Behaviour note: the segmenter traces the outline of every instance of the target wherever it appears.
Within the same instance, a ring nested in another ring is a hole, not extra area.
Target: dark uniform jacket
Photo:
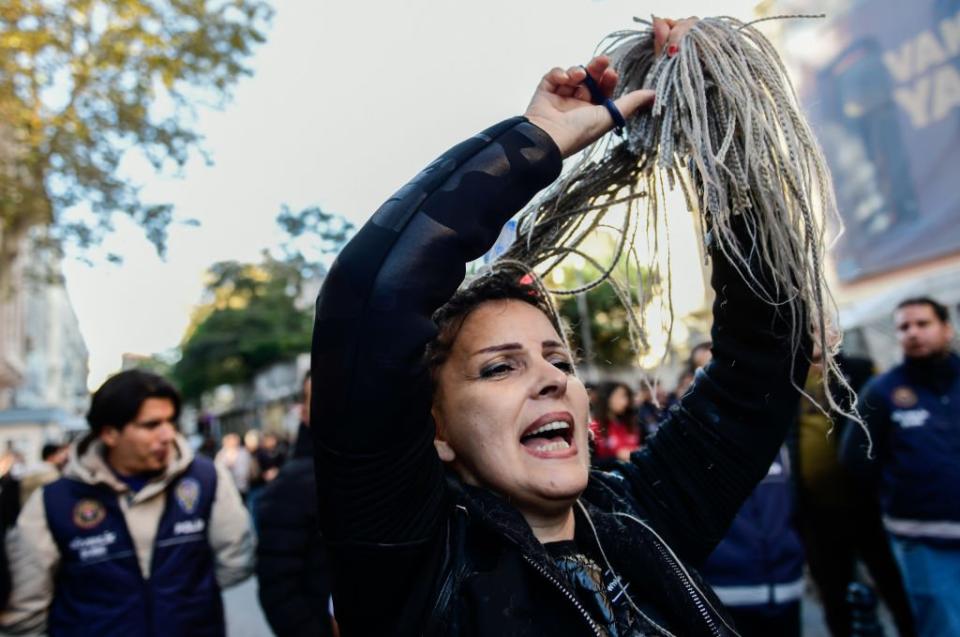
[[[316,485],[309,429],[301,425],[293,457],[282,468],[275,479],[269,483],[257,501],[257,516],[259,523],[256,570],[261,605],[273,631],[279,637],[305,636],[315,637],[333,634],[329,614],[330,584],[329,567],[318,521],[316,505]]]
[[[872,380],[860,395],[860,411],[872,434],[874,461],[866,456],[867,440],[862,430],[855,425],[848,427],[843,445],[843,457],[846,465],[862,478],[878,487],[886,529],[897,536],[939,545],[960,546],[960,357],[953,353],[939,360],[908,360]]]

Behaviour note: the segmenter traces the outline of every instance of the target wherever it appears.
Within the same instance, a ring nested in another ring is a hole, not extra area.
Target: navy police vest
[[[960,544],[960,359],[951,353],[937,387],[917,381],[908,365],[902,364],[875,379],[864,391],[864,399],[888,415],[885,429],[887,456],[883,458],[880,493],[886,527],[893,535],[923,540],[938,544]]]
[[[167,487],[165,508],[160,520],[153,548],[150,579],[143,578],[132,541],[115,491],[106,485],[91,485],[63,477],[43,489],[47,523],[60,551],[60,565],[56,575],[54,598],[49,612],[48,629],[51,637],[76,636],[212,637],[225,635],[222,601],[215,575],[214,558],[207,534],[217,481],[215,468],[209,460],[198,457],[192,461],[187,470]]]
[[[768,607],[799,603],[804,590],[803,572],[804,552],[795,523],[796,518],[794,488],[789,455],[785,447],[781,447],[768,472],[739,510],[726,535],[700,570],[724,605],[736,607]]]

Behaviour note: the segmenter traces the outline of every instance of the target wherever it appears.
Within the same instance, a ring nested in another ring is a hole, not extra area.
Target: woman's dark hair
[[[635,424],[635,408],[633,402],[634,397],[633,392],[627,384],[614,381],[602,383],[598,391],[597,398],[597,403],[595,406],[595,418],[599,426],[601,433],[606,434],[607,428],[611,420],[618,420],[628,427],[633,427]],[[627,394],[628,400],[626,409],[624,413],[620,415],[610,413],[609,408],[609,400],[618,387],[623,387]]]
[[[127,370],[114,375],[107,379],[93,395],[87,417],[92,433],[98,435],[104,427],[111,426],[119,430],[134,420],[142,405],[149,398],[169,399],[174,405],[174,421],[179,417],[181,405],[181,399],[178,391],[164,377],[141,370]]]
[[[531,280],[529,276],[518,270],[499,269],[480,275],[459,289],[447,303],[442,306],[431,316],[438,329],[438,333],[426,349],[426,361],[432,374],[447,360],[454,342],[466,318],[478,307],[487,301],[508,300],[518,300],[529,304],[541,310],[562,337],[564,333],[549,300],[545,298],[541,289],[525,282]]]
[[[896,306],[896,311],[908,306],[923,305],[929,306],[941,323],[949,323],[949,311],[946,306],[929,297],[922,296],[920,297],[913,297],[905,299]]]

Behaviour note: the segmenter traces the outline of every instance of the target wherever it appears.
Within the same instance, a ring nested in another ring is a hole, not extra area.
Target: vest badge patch
[[[82,529],[89,530],[99,525],[104,519],[106,514],[105,507],[99,501],[91,499],[82,499],[74,506],[72,516],[73,521],[76,526]]]
[[[926,409],[903,410],[897,410],[892,412],[890,416],[891,420],[899,424],[904,429],[924,426],[931,414]]]
[[[915,391],[911,388],[907,386],[899,386],[892,391],[891,399],[895,406],[902,408],[910,408],[915,406],[918,402],[918,397]]]
[[[175,498],[182,511],[187,514],[193,514],[197,506],[200,494],[200,484],[196,479],[188,477],[180,481],[175,490]]]

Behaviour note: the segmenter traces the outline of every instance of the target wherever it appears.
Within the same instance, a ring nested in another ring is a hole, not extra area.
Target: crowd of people
[[[273,433],[225,434],[212,462],[194,453],[174,428],[180,405],[176,390],[160,377],[135,370],[115,375],[95,394],[90,413],[91,434],[73,445],[45,444],[40,462],[31,465],[11,449],[4,454],[0,496],[8,538],[7,603],[0,626],[14,634],[90,634],[93,616],[106,633],[120,625],[147,634],[145,607],[132,603],[115,607],[96,586],[114,588],[142,573],[157,593],[172,586],[190,589],[191,601],[211,604],[203,613],[186,609],[178,591],[168,600],[151,595],[152,603],[168,604],[160,634],[197,634],[193,623],[205,621],[212,635],[223,629],[218,592],[256,572],[263,611],[276,635],[334,635],[331,570],[320,530],[310,422],[311,378],[304,378],[300,425],[292,444]],[[855,423],[833,423],[817,405],[820,368],[812,364],[805,386],[813,399],[801,403],[787,440],[700,570],[734,620],[740,635],[801,635],[800,602],[805,590],[805,563],[832,636],[873,634],[857,623],[849,586],[859,580],[875,588],[888,608],[901,636],[950,634],[957,628],[956,543],[960,508],[940,486],[954,479],[960,420],[960,360],[951,348],[953,332],[947,309],[930,298],[906,299],[894,315],[905,362],[875,377],[869,360],[841,357],[848,382],[861,393],[860,407],[876,448],[872,460],[864,453],[865,431]],[[673,392],[644,377],[634,384],[614,380],[589,387],[593,466],[601,469],[641,451],[711,358],[711,342],[695,345]],[[107,564],[101,576],[84,564]]]
[[[583,68],[553,69],[542,80],[524,117],[502,122],[452,150],[381,208],[339,255],[318,300],[312,374],[304,379],[299,433],[289,449],[274,435],[228,433],[212,459],[192,448],[178,430],[182,398],[168,380],[136,369],[111,376],[91,397],[89,433],[67,448],[49,447],[35,471],[7,471],[0,495],[18,504],[7,513],[0,630],[13,634],[88,635],[224,635],[222,591],[256,573],[263,612],[277,635],[690,635],[799,636],[806,563],[832,636],[879,635],[874,616],[848,601],[851,584],[869,582],[889,608],[901,636],[960,635],[960,369],[948,309],[928,297],[905,299],[893,314],[904,362],[873,379],[871,362],[841,357],[846,384],[860,390],[863,423],[832,421],[822,385],[822,358],[810,342],[795,343],[777,304],[763,301],[730,263],[713,253],[713,342],[696,345],[672,395],[649,381],[583,386],[550,303],[513,271],[494,271],[461,288],[464,264],[488,250],[504,222],[560,173],[561,161],[610,130],[613,110],[625,117],[651,104],[653,92],[640,90],[598,107],[581,88],[587,73],[608,96],[618,80],[601,56]],[[688,21],[656,21],[656,51],[675,55]],[[763,286],[770,274],[760,262],[750,264],[750,280]]]
[[[948,308],[931,298],[919,297],[903,300],[893,316],[904,362],[883,374],[875,375],[872,360],[842,355],[837,357],[847,381],[860,395],[858,406],[866,427],[850,420],[833,420],[822,387],[822,368],[815,357],[803,387],[810,398],[802,401],[786,441],[764,477],[736,515],[729,531],[700,570],[746,635],[799,635],[805,563],[831,635],[872,634],[857,622],[856,584],[869,584],[886,604],[899,635],[960,635],[960,569],[956,568],[960,508],[947,485],[959,484],[960,418],[960,360],[951,348],[954,334]],[[607,460],[625,460],[656,433],[657,425],[690,387],[696,375],[712,358],[710,341],[695,345],[672,393],[644,378],[632,389],[629,383],[609,381],[590,388],[595,465],[603,467]]]

